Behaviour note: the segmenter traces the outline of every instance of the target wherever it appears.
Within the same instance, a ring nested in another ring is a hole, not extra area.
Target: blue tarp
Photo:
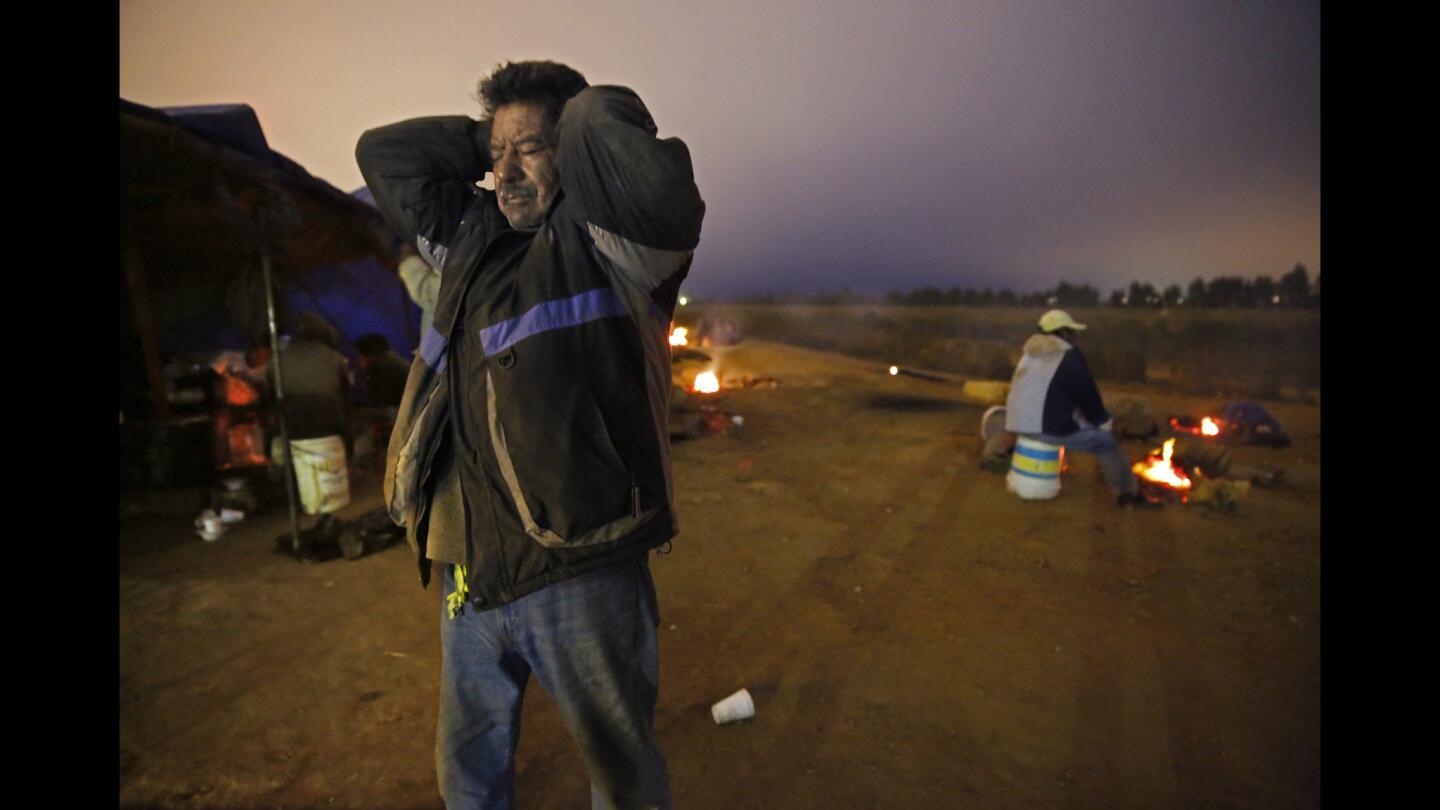
[[[412,302],[395,274],[372,258],[361,261],[310,268],[278,291],[280,308],[294,316],[306,311],[323,316],[340,334],[339,350],[353,361],[356,355],[354,341],[366,333],[382,333],[401,356],[409,359],[418,344],[419,307]],[[232,323],[223,290],[216,290],[196,304],[182,310],[157,304],[158,341],[161,354],[195,356],[226,350],[244,350],[249,342],[243,332]],[[285,334],[287,325],[281,324],[281,333]]]
[[[214,141],[255,157],[267,160],[275,153],[271,150],[253,108],[244,104],[212,104],[160,108],[161,112],[178,122]]]
[[[306,310],[321,315],[340,332],[340,351],[354,360],[354,341],[363,334],[378,333],[385,336],[400,355],[409,358],[418,343],[419,308],[409,298],[398,276],[373,256],[357,261],[309,267],[277,287],[277,304],[293,317]],[[225,286],[217,280],[209,284],[202,274],[188,287],[153,295],[160,351],[167,355],[199,355],[226,350],[243,350],[249,341],[241,328],[234,324]],[[122,108],[154,118],[161,115],[212,142],[249,156],[282,175],[323,185],[297,163],[271,149],[253,109],[246,104],[214,104],[154,109],[121,100]],[[363,188],[351,195],[374,207],[367,189]],[[252,307],[264,302],[251,300]],[[282,334],[289,324],[281,323]]]

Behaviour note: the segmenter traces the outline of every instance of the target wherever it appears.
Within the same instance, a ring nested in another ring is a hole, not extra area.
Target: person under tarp
[[[355,340],[362,405],[356,409],[357,433],[353,460],[360,468],[372,463],[383,470],[384,449],[395,421],[410,369],[410,363],[397,354],[383,335],[369,332]]]
[[[265,453],[265,436],[271,426],[266,423],[273,396],[268,382],[270,347],[258,342],[252,342],[245,352],[233,351],[220,352],[210,363],[216,374],[219,393],[214,419],[216,442],[216,465],[218,469],[227,470],[268,465],[269,459]]]
[[[337,511],[349,504],[347,460],[352,451],[353,431],[352,379],[347,360],[337,351],[338,333],[327,321],[312,312],[300,312],[291,342],[280,349],[284,404],[291,454],[301,501],[306,514],[322,514]]]
[[[400,405],[411,364],[398,355],[384,336],[378,333],[369,333],[359,337],[355,342],[358,358],[361,386],[365,404],[373,408],[394,408]]]

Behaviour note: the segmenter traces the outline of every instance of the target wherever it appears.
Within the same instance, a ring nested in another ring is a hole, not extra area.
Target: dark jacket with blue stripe
[[[467,563],[472,601],[485,608],[503,604],[557,581],[642,553],[677,534],[668,439],[668,401],[671,378],[668,330],[680,284],[690,267],[704,211],[686,146],[677,139],[658,139],[653,121],[639,98],[625,87],[589,87],[566,103],[555,133],[561,192],[538,231],[512,230],[497,207],[493,192],[475,186],[489,169],[488,124],[460,116],[416,119],[369,131],[359,141],[356,159],[382,213],[443,274],[432,329],[424,338],[410,371],[388,452],[384,494],[392,519],[405,527],[425,585],[432,560]],[[451,419],[462,407],[481,436],[458,436]],[[463,341],[464,375],[450,365],[454,341]]]
[[[1006,405],[1006,431],[1023,435],[1067,436],[1081,429],[1082,425],[1099,426],[1110,419],[1083,353],[1076,347],[1056,335],[1036,334],[1028,339],[1012,379]]]

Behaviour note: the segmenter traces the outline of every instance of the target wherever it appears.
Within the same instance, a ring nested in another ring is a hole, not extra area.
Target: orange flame
[[[671,332],[669,338],[669,344],[672,346],[684,346],[688,344],[687,334],[688,330],[684,327],[674,327]]]
[[[263,442],[263,433],[260,425],[251,423],[232,426],[227,432],[229,456],[223,464],[223,468],[264,465],[268,464],[268,458],[262,450]]]
[[[1174,430],[1206,437],[1214,437],[1219,436],[1224,427],[1224,421],[1215,417],[1203,416],[1198,425],[1188,418],[1171,417],[1169,423]]]
[[[224,399],[227,404],[238,406],[244,406],[253,404],[259,400],[259,392],[248,382],[236,376],[226,373],[222,373],[224,384]]]
[[[1153,453],[1144,460],[1134,464],[1132,468],[1136,475],[1147,480],[1175,489],[1184,490],[1191,488],[1191,481],[1185,473],[1172,465],[1171,461],[1175,439],[1171,438],[1164,443],[1161,453],[1158,457]]]
[[[693,384],[693,390],[700,393],[717,393],[720,389],[719,381],[717,376],[714,371],[704,371],[697,375]]]

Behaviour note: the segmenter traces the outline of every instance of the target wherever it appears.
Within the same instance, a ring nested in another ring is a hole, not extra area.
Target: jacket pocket
[[[522,447],[511,447],[493,377],[487,370],[486,393],[488,427],[499,469],[528,536],[548,548],[573,548],[601,544],[622,539],[654,517],[659,508],[641,509],[639,485],[611,443],[598,407],[587,399],[570,414],[520,413],[511,418],[531,420],[526,424],[540,426],[527,432],[528,442]]]
[[[430,471],[430,467],[442,437],[436,434],[443,428],[449,405],[446,383],[443,378],[438,380],[426,397],[425,403],[415,411],[407,426],[408,430],[395,456],[393,465],[387,472],[387,507],[392,520],[401,526],[414,526],[423,506],[423,488]]]

